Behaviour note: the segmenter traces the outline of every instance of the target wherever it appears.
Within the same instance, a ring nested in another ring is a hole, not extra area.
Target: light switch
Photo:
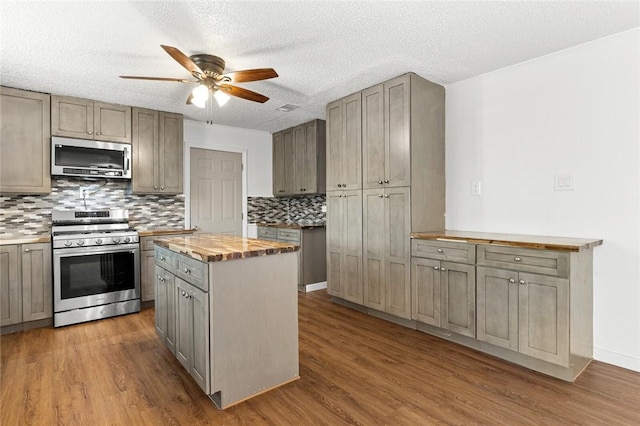
[[[573,175],[567,174],[560,175],[554,175],[554,191],[573,191],[574,189],[573,179]]]
[[[481,194],[481,181],[472,181],[471,186],[471,195],[474,196],[480,196]]]

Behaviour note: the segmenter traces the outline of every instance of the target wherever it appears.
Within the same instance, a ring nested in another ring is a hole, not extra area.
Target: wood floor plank
[[[121,425],[379,425],[491,424],[495,425],[640,424],[640,373],[594,361],[575,383],[566,383],[441,339],[369,316],[332,302],[324,291],[299,295],[300,379],[223,411],[218,410],[155,335],[153,309],[146,309],[139,313],[56,329],[45,328],[0,336],[0,367],[1,425],[7,425]]]

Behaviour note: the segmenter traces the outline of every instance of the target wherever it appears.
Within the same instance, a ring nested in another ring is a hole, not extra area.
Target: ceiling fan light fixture
[[[196,106],[200,108],[205,108],[209,95],[209,89],[204,85],[200,85],[193,89],[191,103]]]
[[[214,97],[219,106],[222,107],[225,105],[230,98],[230,96],[220,90],[218,90],[214,93]]]

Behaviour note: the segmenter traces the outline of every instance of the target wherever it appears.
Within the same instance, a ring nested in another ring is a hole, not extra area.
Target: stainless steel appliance
[[[53,136],[51,146],[51,175],[109,178],[131,179],[131,144],[66,138]]]
[[[54,326],[56,327],[109,317],[140,311],[140,267],[139,238],[137,232],[128,226],[128,210],[112,210],[74,211],[54,210],[52,214],[53,277],[54,309]]]

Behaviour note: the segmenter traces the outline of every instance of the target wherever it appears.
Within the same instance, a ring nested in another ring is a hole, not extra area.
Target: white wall
[[[640,371],[640,74],[640,28],[447,86],[446,111],[447,229],[601,238],[605,244],[594,249],[594,357],[599,360]],[[568,192],[553,191],[555,174],[573,174],[575,190]],[[474,179],[482,181],[482,196],[471,196],[471,183]]]
[[[242,153],[244,166],[243,177],[243,210],[245,219],[243,225],[245,237],[248,233],[246,219],[247,215],[246,196],[272,196],[272,151],[271,134],[267,132],[216,125],[209,125],[204,123],[184,120],[184,182],[185,204],[185,226],[190,227],[189,215],[190,211],[189,179],[190,163],[190,147]]]

